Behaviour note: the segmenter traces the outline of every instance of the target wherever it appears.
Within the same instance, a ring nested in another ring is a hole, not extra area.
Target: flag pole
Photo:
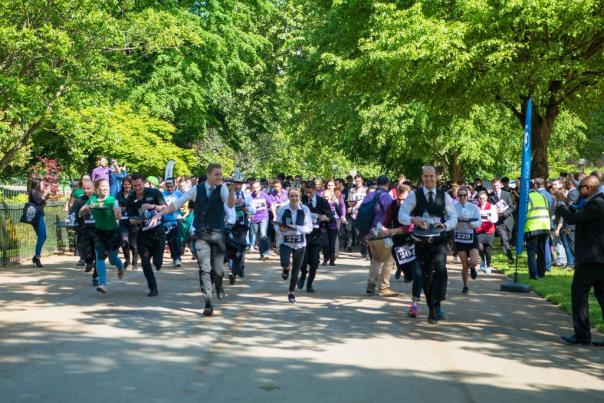
[[[523,293],[527,293],[531,290],[529,285],[518,282],[518,265],[519,257],[523,250],[524,244],[524,231],[526,222],[528,203],[529,182],[531,174],[531,153],[532,131],[532,98],[529,98],[526,108],[525,124],[523,134],[523,141],[522,162],[520,187],[518,207],[518,221],[516,243],[516,265],[513,278],[513,282],[508,282],[501,284],[500,291]]]

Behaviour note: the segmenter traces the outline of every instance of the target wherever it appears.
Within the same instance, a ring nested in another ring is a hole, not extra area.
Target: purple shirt
[[[375,228],[376,227],[383,222],[386,210],[388,209],[391,204],[393,199],[387,191],[380,190],[373,192],[367,193],[361,204],[365,204],[371,200],[375,197],[377,192],[379,192],[379,199],[374,208],[374,216],[371,228]]]
[[[289,203],[288,192],[286,189],[282,189],[280,193],[277,193],[273,190],[270,194],[271,201],[271,205],[274,204],[285,204]]]
[[[251,194],[252,198],[251,204],[253,205],[256,211],[250,222],[255,224],[268,219],[269,216],[268,213],[271,203],[271,197],[262,190],[259,194],[255,195],[253,193]]]
[[[93,170],[91,174],[91,178],[93,182],[104,179],[105,180],[109,180],[110,168],[108,167],[98,166]]]

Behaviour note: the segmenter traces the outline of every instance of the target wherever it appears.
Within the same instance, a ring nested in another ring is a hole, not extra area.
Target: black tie
[[[433,192],[434,191],[429,191],[429,198],[428,202],[430,207],[432,207],[434,203]]]

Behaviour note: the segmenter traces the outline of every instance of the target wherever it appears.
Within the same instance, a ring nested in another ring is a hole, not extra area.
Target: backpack
[[[363,204],[359,207],[358,212],[356,219],[353,224],[354,228],[355,228],[362,234],[367,234],[371,229],[372,224],[375,217],[375,207],[379,200],[380,196],[383,192],[376,191],[372,199]]]

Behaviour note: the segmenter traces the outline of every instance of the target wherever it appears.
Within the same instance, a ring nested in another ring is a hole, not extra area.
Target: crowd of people
[[[154,271],[161,270],[166,243],[174,267],[180,267],[185,249],[189,248],[199,267],[199,282],[204,301],[204,315],[213,315],[213,293],[219,300],[226,296],[223,281],[226,270],[230,285],[244,277],[246,255],[257,252],[259,260],[267,260],[273,252],[279,257],[283,280],[289,280],[287,295],[290,302],[296,302],[296,289],[316,293],[315,282],[320,266],[335,266],[339,255],[358,250],[361,258],[370,261],[366,294],[393,298],[398,295],[390,286],[391,276],[412,284],[412,302],[407,312],[411,318],[419,315],[422,292],[426,301],[428,322],[433,323],[446,319],[442,304],[446,298],[448,281],[447,257],[450,253],[462,267],[463,294],[469,294],[469,279],[476,279],[480,271],[488,275],[494,270],[492,256],[495,236],[500,239],[502,254],[513,264],[518,221],[518,187],[507,178],[459,183],[440,183],[435,167],[423,166],[420,183],[413,183],[402,175],[395,181],[384,175],[369,181],[359,175],[327,180],[278,175],[275,179],[247,180],[238,177],[225,181],[221,165],[211,164],[200,178],[160,178],[138,174],[129,175],[125,167],[99,157],[97,168],[80,178],[65,207],[76,229],[79,264],[92,274],[92,283],[100,293],[107,293],[106,259],[117,268],[119,279],[128,267],[136,269],[140,260],[151,298],[159,293]],[[525,229],[525,238],[530,278],[544,277],[554,264],[574,270],[577,261],[575,247],[576,219],[571,215],[583,208],[588,199],[581,189],[589,187],[597,195],[604,193],[601,173],[595,172],[588,176],[563,174],[551,182],[538,178],[532,180]],[[43,207],[47,193],[37,181],[30,193],[30,201]],[[585,311],[576,316],[585,340]],[[32,262],[42,268],[39,244]],[[599,283],[598,300],[604,305],[603,279]],[[43,244],[43,225],[37,225],[38,240]],[[577,292],[577,304],[584,297]],[[123,263],[117,252],[122,249]]]

